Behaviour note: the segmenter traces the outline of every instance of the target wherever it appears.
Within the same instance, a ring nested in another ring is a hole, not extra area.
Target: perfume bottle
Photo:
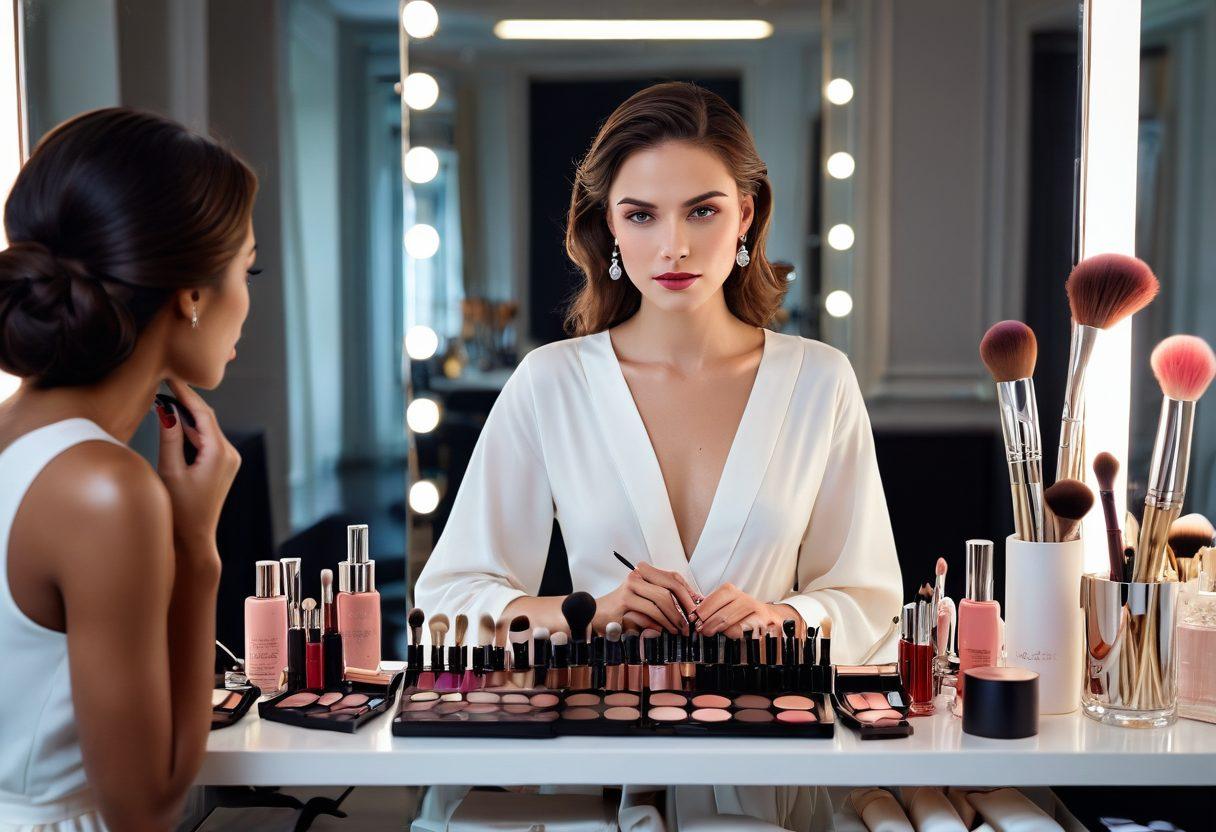
[[[1189,585],[1183,594],[1176,632],[1176,645],[1178,656],[1178,715],[1182,717],[1216,723],[1216,552],[1210,549],[1204,552],[1203,568],[1193,591]]]

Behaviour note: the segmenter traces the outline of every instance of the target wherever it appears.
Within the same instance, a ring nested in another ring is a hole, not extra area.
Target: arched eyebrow
[[[710,191],[683,202],[683,207],[690,207],[697,203],[712,197],[726,196],[726,194],[720,191]],[[624,197],[616,204],[621,205],[629,204],[648,209],[655,209],[657,206],[649,202],[629,197]]]

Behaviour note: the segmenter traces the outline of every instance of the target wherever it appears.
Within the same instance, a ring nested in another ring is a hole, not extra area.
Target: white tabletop
[[[394,737],[391,732],[392,711],[377,718],[352,735],[306,729],[260,720],[254,708],[239,724],[211,733],[198,785],[391,785],[658,784],[977,785],[1059,786],[1070,785],[1216,785],[1216,725],[1183,719],[1167,729],[1137,730],[1103,726],[1079,714],[1042,717],[1038,736],[1020,740],[991,740],[962,734],[961,721],[945,713],[913,720],[915,735],[904,739],[864,741],[839,722],[834,738],[824,740],[662,737],[565,737],[533,740]]]

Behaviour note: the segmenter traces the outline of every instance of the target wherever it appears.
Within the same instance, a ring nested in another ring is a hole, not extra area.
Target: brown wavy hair
[[[752,195],[755,213],[745,240],[752,261],[745,269],[734,265],[723,286],[727,307],[738,319],[755,326],[766,326],[780,307],[787,288],[788,267],[778,267],[768,261],[764,250],[772,212],[772,192],[766,165],[759,157],[752,137],[742,117],[719,96],[697,85],[681,82],[656,84],[631,96],[608,117],[576,171],[566,229],[566,252],[585,277],[566,313],[565,329],[574,336],[599,332],[627,320],[640,308],[641,294],[629,280],[611,280],[607,273],[613,240],[606,221],[608,193],[620,167],[632,153],[671,141],[686,141],[715,153],[731,171],[741,195]]]
[[[41,140],[18,175],[5,205],[4,226],[10,245],[0,253],[0,369],[44,387],[83,385],[100,380],[130,355],[141,332],[179,289],[217,285],[244,241],[258,185],[254,172],[231,151],[167,118],[117,106],[83,113],[57,126]]]

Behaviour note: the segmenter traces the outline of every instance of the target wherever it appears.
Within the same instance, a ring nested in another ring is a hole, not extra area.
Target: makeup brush
[[[1043,498],[1041,437],[1033,377],[1037,354],[1037,342],[1033,331],[1021,321],[1002,321],[989,328],[980,343],[980,354],[996,385],[998,405],[1009,474],[1016,536],[1023,541],[1043,541],[1045,537]]]
[[[407,619],[410,635],[410,642],[414,645],[422,645],[422,627],[425,620],[425,614],[420,608],[414,607],[408,614]]]
[[[582,689],[590,688],[591,680],[589,630],[596,611],[596,600],[587,592],[579,591],[570,594],[563,600],[561,609],[570,631],[571,653],[570,686]]]
[[[932,609],[934,610],[933,629],[933,642],[935,646],[935,657],[940,665],[945,661],[948,654],[950,637],[954,624],[954,601],[945,595],[946,578],[949,564],[944,557],[938,557],[935,566],[935,580]],[[900,620],[896,616],[895,623]]]
[[[547,673],[551,660],[551,645],[549,628],[537,627],[532,630],[533,656],[533,666],[535,677],[535,686],[540,687],[545,686]]]
[[[333,571],[325,568],[321,573],[322,631],[322,673],[324,686],[331,690],[341,684],[345,665],[341,634],[338,632],[336,610],[333,588]],[[415,661],[409,664],[421,669],[422,655],[420,647]]]
[[[782,624],[783,636],[783,641],[782,664],[788,666],[794,666],[798,664],[798,651],[797,622],[793,619],[785,619]]]
[[[484,612],[479,618],[478,625],[477,641],[472,650],[472,668],[474,672],[480,674],[489,667],[494,635],[494,621],[492,616]]]
[[[1107,533],[1107,543],[1111,582],[1121,582],[1123,578],[1123,534],[1120,528],[1115,504],[1114,485],[1119,469],[1119,463],[1116,457],[1108,452],[1103,451],[1096,456],[1093,463],[1093,469],[1099,485],[1099,498],[1102,506]]]
[[[623,629],[619,621],[608,622],[605,631],[604,660],[602,670],[602,687],[607,690],[618,691],[625,689],[625,673],[623,663],[623,653],[621,641]]]
[[[1197,575],[1194,562],[1195,554],[1205,548],[1213,546],[1216,539],[1216,529],[1208,519],[1201,514],[1193,513],[1181,517],[1170,526],[1169,547],[1176,559],[1178,579],[1184,582]]]
[[[830,642],[833,630],[833,619],[829,616],[825,615],[821,621],[820,632],[819,663],[821,667],[827,668],[831,666],[830,651]]]
[[[1094,498],[1092,491],[1088,486],[1078,480],[1066,478],[1056,482],[1045,491],[1044,496],[1048,508],[1054,519],[1053,525],[1055,530],[1052,542],[1063,542],[1073,539],[1083,518],[1093,506]]]
[[[462,673],[466,666],[464,645],[468,626],[468,615],[461,613],[456,616],[454,631],[455,646],[449,648],[449,665],[453,671]]]
[[[1084,455],[1084,392],[1086,371],[1100,332],[1113,326],[1147,306],[1157,294],[1159,287],[1157,279],[1147,264],[1136,258],[1120,254],[1108,253],[1086,258],[1074,267],[1065,284],[1072,316],[1070,351],[1061,424],[1056,479],[1083,479]]]
[[[437,672],[441,671],[444,667],[442,650],[449,627],[449,618],[444,614],[440,613],[432,616],[428,622],[431,639],[431,668]]]
[[[513,617],[510,623],[508,636],[511,646],[512,655],[511,668],[511,685],[520,688],[532,688],[532,670],[529,655],[529,645],[531,626],[529,618],[525,615]]]
[[[1163,392],[1163,401],[1151,461],[1147,492],[1136,554],[1135,581],[1154,582],[1161,580],[1167,555],[1169,529],[1180,513],[1183,504],[1190,458],[1192,432],[1196,403],[1206,390],[1216,374],[1216,355],[1204,340],[1191,335],[1176,335],[1165,339],[1153,350],[1150,363]]]

